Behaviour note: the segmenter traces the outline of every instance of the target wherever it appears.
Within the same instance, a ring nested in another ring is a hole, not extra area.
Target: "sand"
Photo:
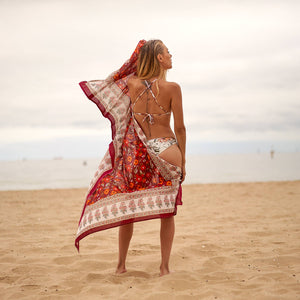
[[[172,274],[159,278],[160,249],[159,242],[159,220],[136,223],[133,239],[129,250],[127,266],[128,272],[120,276],[114,275],[117,259],[117,229],[111,229],[93,234],[82,240],[79,255],[74,245],[74,239],[85,195],[87,189],[68,189],[29,191],[0,191],[0,299],[182,299],[264,299],[300,299],[300,181],[279,182],[183,185],[183,206],[179,208],[176,218],[176,232],[171,259]]]

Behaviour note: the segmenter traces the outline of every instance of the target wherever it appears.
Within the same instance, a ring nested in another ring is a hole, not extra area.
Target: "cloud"
[[[299,139],[297,132],[300,128],[297,112],[299,108],[300,80],[300,23],[297,13],[300,7],[298,1],[190,1],[188,6],[179,1],[153,1],[145,8],[146,1],[71,1],[27,1],[3,2],[0,14],[0,26],[7,29],[2,34],[3,45],[0,50],[0,104],[0,135],[4,143],[30,140],[35,136],[34,141],[70,135],[88,134],[96,130],[109,130],[110,126],[93,103],[89,103],[77,84],[82,80],[102,79],[119,67],[129,56],[140,38],[161,38],[167,45],[173,55],[174,69],[169,72],[169,79],[180,83],[182,87],[186,122],[192,137],[196,139],[203,137],[215,140],[227,138],[233,140],[261,138],[266,134],[275,139]]]
[[[1,145],[8,144],[12,144],[20,142],[26,143],[42,141],[49,141],[61,138],[73,137],[77,137],[86,136],[84,137],[94,136],[98,138],[104,137],[108,140],[111,136],[110,128],[105,128],[101,129],[97,128],[85,128],[63,127],[52,128],[46,127],[30,127],[15,127],[1,128],[0,133]]]

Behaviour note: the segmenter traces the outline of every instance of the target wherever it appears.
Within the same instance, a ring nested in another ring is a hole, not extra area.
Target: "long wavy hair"
[[[147,80],[153,77],[157,77],[161,79],[166,79],[166,70],[163,69],[160,64],[157,57],[158,54],[162,54],[164,49],[163,46],[163,41],[156,39],[154,40],[150,40],[145,43],[142,47],[139,54],[137,62],[137,76],[141,79]]]

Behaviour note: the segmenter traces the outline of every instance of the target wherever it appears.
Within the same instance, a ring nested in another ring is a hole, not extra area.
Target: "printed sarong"
[[[180,181],[181,169],[167,162],[155,154],[147,145],[147,140],[143,131],[133,116],[127,83],[128,79],[136,73],[136,63],[139,51],[146,41],[141,39],[129,60],[118,70],[114,72],[104,80],[83,81],[79,83],[86,96],[97,105],[104,117],[108,118],[111,122],[112,138],[109,148],[101,162],[90,184],[81,216],[75,241],[75,245],[79,252],[79,241],[86,236],[95,232],[130,223],[152,219],[168,217],[176,215],[177,205],[181,205],[181,186]]]

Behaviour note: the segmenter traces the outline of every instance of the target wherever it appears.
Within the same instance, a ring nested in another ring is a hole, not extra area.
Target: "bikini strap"
[[[146,89],[145,89],[138,95],[136,99],[132,105],[132,109],[134,107],[136,103],[143,94],[148,90],[149,90],[155,102],[165,114],[169,114],[171,112],[166,111],[158,102],[157,99],[152,90],[151,87],[155,81],[159,80],[157,78],[155,79],[149,83],[147,80],[144,80],[146,87]]]
[[[136,98],[134,102],[132,104],[132,108],[134,107],[136,103],[143,94],[150,88],[150,89],[152,93],[151,86],[156,80],[157,82],[157,79],[155,79],[151,82],[150,83],[152,84],[148,85],[150,84],[145,80],[144,80],[146,87]]]
[[[159,113],[145,113],[137,112],[133,112],[133,113],[138,115],[145,116],[143,120],[141,121],[143,122],[147,120],[148,120],[149,123],[153,125],[154,123],[154,116],[157,115],[167,115],[171,113],[169,112],[163,113],[157,114]]]

